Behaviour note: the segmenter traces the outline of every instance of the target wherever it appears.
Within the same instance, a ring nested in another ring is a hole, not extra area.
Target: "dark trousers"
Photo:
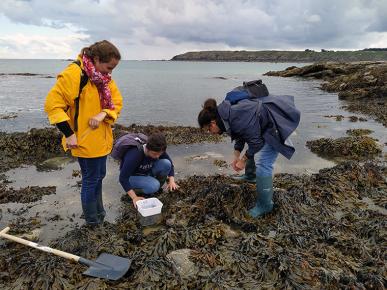
[[[78,157],[78,161],[80,165],[82,176],[82,180],[81,197],[82,207],[85,218],[87,224],[93,225],[103,223],[104,218],[106,214],[103,206],[102,195],[102,181],[106,174],[106,165],[107,155],[102,157],[92,158],[86,158]]]

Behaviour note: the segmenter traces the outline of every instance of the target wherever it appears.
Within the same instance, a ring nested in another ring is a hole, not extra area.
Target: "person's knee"
[[[256,166],[256,175],[259,176],[268,176],[272,175],[273,171],[273,164],[257,163]]]
[[[163,172],[167,172],[167,174],[170,170],[172,165],[170,161],[167,159],[161,159],[160,161],[162,170]]]
[[[160,188],[160,183],[157,179],[153,178],[150,180],[145,188],[143,188],[144,193],[150,195],[156,193]]]
[[[154,171],[153,172],[154,175],[164,175],[166,176],[169,172],[170,171],[172,166],[171,162],[167,159],[161,159],[157,161],[159,162],[158,163]]]
[[[84,185],[88,187],[93,187],[97,186],[101,179],[100,180],[100,176],[96,175],[92,175],[94,176],[90,176],[83,178],[82,179],[82,185]]]

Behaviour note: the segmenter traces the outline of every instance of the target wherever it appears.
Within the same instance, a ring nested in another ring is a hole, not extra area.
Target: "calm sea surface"
[[[302,113],[301,123],[292,139],[295,144],[297,152],[291,162],[284,162],[286,168],[293,172],[299,167],[303,170],[307,168],[316,169],[329,165],[311,153],[305,146],[305,141],[323,137],[338,137],[345,136],[345,130],[352,128],[369,128],[375,131],[372,135],[380,140],[381,144],[386,143],[385,128],[367,117],[368,122],[351,122],[346,118],[339,122],[325,115],[363,116],[344,111],[340,108],[345,104],[338,100],[337,94],[328,93],[319,89],[320,81],[292,78],[266,77],[261,74],[271,70],[281,70],[292,65],[301,66],[305,64],[279,63],[217,62],[181,62],[159,61],[121,61],[119,65],[113,72],[113,77],[116,81],[124,98],[124,106],[118,124],[129,125],[133,123],[141,124],[186,125],[197,126],[196,118],[203,102],[207,97],[213,97],[220,101],[229,90],[247,80],[262,78],[272,94],[290,94],[295,96],[296,104]],[[43,107],[46,94],[55,82],[55,76],[71,62],[61,60],[0,60],[0,117],[14,112],[18,117],[10,119],[0,119],[0,131],[26,131],[31,128],[49,126]],[[190,146],[189,152],[218,151],[220,146],[208,144],[198,146],[196,151],[194,145]],[[41,75],[35,76],[6,75],[12,73],[35,73]],[[229,143],[224,150],[229,152],[232,147]]]
[[[119,122],[126,125],[136,123],[196,125],[196,117],[202,103],[208,97],[214,97],[219,100],[223,98],[225,93],[245,80],[260,79],[265,71],[283,69],[293,64],[251,63],[187,62],[149,61],[121,61],[119,65],[113,72],[113,77],[117,83],[124,98],[124,107]],[[24,118],[16,119],[11,123],[0,124],[0,130],[14,131],[25,130],[31,127],[40,127],[49,125],[43,111],[43,106],[46,94],[55,82],[55,76],[68,65],[69,61],[53,60],[0,60],[0,73],[29,73],[42,74],[38,76],[24,76],[4,75],[0,76],[0,114],[15,112]],[[299,95],[300,91],[307,93],[313,88],[313,84],[291,80],[263,77],[272,93],[292,93]]]

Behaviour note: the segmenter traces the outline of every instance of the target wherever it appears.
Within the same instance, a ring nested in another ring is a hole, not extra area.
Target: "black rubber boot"
[[[82,202],[82,207],[84,216],[86,221],[86,224],[91,226],[95,226],[99,224],[99,220],[97,210],[97,201],[91,201],[93,202],[83,203]]]

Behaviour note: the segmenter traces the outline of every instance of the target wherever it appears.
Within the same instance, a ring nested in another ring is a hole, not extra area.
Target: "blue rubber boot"
[[[273,207],[273,203],[272,199],[273,195],[273,187],[272,176],[269,176],[263,177],[260,176],[256,178],[256,185],[257,197],[256,204],[253,208],[249,210],[249,215],[254,218],[257,218],[263,215],[272,211]]]
[[[240,176],[234,176],[233,178],[237,180],[241,180],[246,181],[250,183],[256,183],[256,168],[254,158],[253,158],[246,160],[245,174]]]

